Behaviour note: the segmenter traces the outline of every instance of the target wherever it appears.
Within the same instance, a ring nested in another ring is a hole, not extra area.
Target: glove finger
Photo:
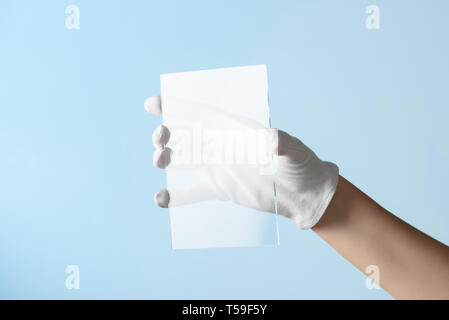
[[[277,146],[277,152],[275,152],[279,157],[279,161],[281,162],[296,163],[294,164],[305,162],[310,156],[314,154],[302,141],[295,137],[294,137],[283,131],[278,129]]]
[[[161,108],[161,100],[160,96],[152,96],[148,98],[147,98],[144,103],[144,107],[147,112],[155,115],[159,115],[159,117],[162,113]]]
[[[153,165],[158,168],[164,169],[169,165],[171,161],[172,149],[165,147],[167,148],[159,148],[154,152],[153,157]]]
[[[165,126],[163,125],[159,125],[154,131],[152,135],[152,138],[153,144],[156,148],[164,146],[168,143],[170,137],[170,133],[169,129]]]
[[[185,187],[160,190],[155,194],[154,198],[156,205],[163,208],[172,207],[176,207],[190,204],[212,200],[216,199],[215,193],[208,183],[204,182],[200,182],[200,183]]]
[[[288,154],[289,153],[292,137],[287,133],[279,129],[275,129],[277,130],[277,149],[275,154],[279,156],[283,156]]]

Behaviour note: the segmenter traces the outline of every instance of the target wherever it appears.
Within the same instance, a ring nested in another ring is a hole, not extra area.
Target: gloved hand
[[[238,204],[262,211],[275,212],[276,207],[279,214],[293,220],[300,229],[311,229],[319,220],[325,211],[336,190],[339,175],[337,166],[333,163],[321,161],[314,153],[298,139],[280,130],[263,127],[250,121],[224,115],[220,123],[237,122],[240,128],[248,127],[263,131],[272,141],[270,153],[274,155],[276,162],[274,174],[262,174],[254,171],[254,166],[230,165],[216,167],[211,165],[201,169],[201,181],[191,186],[158,191],[154,197],[156,204],[161,207],[173,207],[202,201],[215,200],[231,201]],[[153,133],[153,143],[156,148],[153,159],[154,166],[164,169],[170,165],[174,152],[169,146],[171,130],[162,124]],[[144,104],[146,111],[156,115],[162,115],[160,96],[155,96],[147,99]],[[188,110],[202,107],[191,105],[182,109],[187,111],[182,117],[189,117]],[[183,166],[188,170],[196,170],[195,166]],[[275,186],[276,196],[273,198],[273,175]],[[201,109],[201,112],[196,113],[195,121],[199,114],[203,114],[206,109]]]

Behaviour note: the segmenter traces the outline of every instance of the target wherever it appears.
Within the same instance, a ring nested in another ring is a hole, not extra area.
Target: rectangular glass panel
[[[160,76],[163,124],[170,129],[170,138],[166,147],[172,149],[171,164],[166,168],[167,180],[167,188],[170,194],[170,206],[169,210],[172,242],[173,249],[274,245],[278,244],[277,214],[271,212],[276,211],[273,177],[271,166],[272,156],[267,135],[270,124],[268,98],[267,72],[265,66],[250,66],[189,72],[165,74]]]

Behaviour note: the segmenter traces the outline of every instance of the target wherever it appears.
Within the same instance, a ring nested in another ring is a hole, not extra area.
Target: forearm
[[[402,299],[449,299],[449,248],[443,244],[419,231],[387,211],[345,179],[340,177],[337,190],[323,217],[313,229],[315,232],[362,272],[370,265],[376,265],[380,272],[380,285],[394,297]]]

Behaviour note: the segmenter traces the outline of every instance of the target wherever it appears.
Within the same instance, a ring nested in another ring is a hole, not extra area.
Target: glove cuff
[[[297,215],[292,219],[298,227],[304,230],[312,228],[321,218],[326,210],[336,191],[339,177],[339,170],[338,166],[330,162],[322,162],[322,179],[309,194],[307,204],[303,206],[302,214]]]

